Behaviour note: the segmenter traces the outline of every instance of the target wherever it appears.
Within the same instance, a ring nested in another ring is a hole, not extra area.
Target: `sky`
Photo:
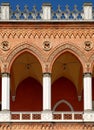
[[[24,5],[28,5],[29,9],[32,9],[32,6],[35,5],[36,5],[37,9],[41,10],[39,9],[41,9],[41,5],[46,2],[49,3],[47,2],[51,3],[53,9],[56,9],[57,5],[60,4],[62,9],[66,7],[64,6],[68,4],[71,10],[73,7],[73,5],[77,4],[75,5],[77,5],[79,10],[82,8],[84,2],[92,2],[94,7],[94,0],[87,0],[89,1],[85,0],[0,0],[0,3],[5,2],[9,2],[13,10],[15,10],[17,4],[19,4],[22,9],[23,9]]]

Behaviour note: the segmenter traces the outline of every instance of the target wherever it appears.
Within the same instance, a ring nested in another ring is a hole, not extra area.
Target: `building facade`
[[[56,11],[53,11],[50,4],[46,3],[42,5],[42,10],[39,12],[34,6],[31,12],[26,5],[23,11],[21,11],[19,5],[14,12],[10,7],[9,3],[2,3],[0,10],[0,70],[1,74],[0,83],[0,99],[1,103],[0,120],[0,129],[3,130],[41,130],[66,130],[64,129],[71,130],[81,130],[94,129],[94,64],[94,12],[93,8],[92,3],[84,3],[82,11],[78,11],[77,7],[75,6],[73,11],[70,11],[67,5],[64,12],[59,5]]]

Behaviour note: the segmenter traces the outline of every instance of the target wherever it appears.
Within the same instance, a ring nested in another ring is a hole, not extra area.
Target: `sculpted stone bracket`
[[[8,64],[10,63],[3,62],[1,68],[1,73],[9,73],[8,70]]]

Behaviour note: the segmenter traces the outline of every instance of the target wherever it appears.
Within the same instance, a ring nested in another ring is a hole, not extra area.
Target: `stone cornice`
[[[60,22],[51,22],[47,21],[43,22],[25,22],[27,21],[21,22],[22,21],[14,22],[16,21],[12,22],[14,21],[9,22],[3,21],[1,22],[0,23],[0,29],[6,29],[6,27],[10,29],[10,28],[13,29],[18,29],[16,28],[21,29],[19,28],[23,29],[22,28],[26,29],[30,28],[29,29],[33,28],[34,29],[41,29],[39,28],[43,29],[41,28],[46,29],[48,29],[48,27],[51,29],[61,29],[65,28],[63,29],[74,28],[79,28],[80,26],[80,29],[86,28],[85,29],[89,28],[94,29],[94,22],[93,21],[89,22],[88,21],[86,22],[82,21],[84,22],[70,22],[66,21]]]

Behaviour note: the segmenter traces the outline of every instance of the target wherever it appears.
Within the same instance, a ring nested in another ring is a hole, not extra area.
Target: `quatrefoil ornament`
[[[8,41],[4,41],[1,43],[1,47],[3,51],[6,51],[10,49],[10,45]]]
[[[90,41],[85,41],[84,44],[84,48],[86,51],[90,51],[91,50],[93,46],[92,47],[92,42]]]
[[[48,41],[44,41],[43,44],[43,48],[45,51],[49,51],[51,48],[52,47],[50,42]]]

